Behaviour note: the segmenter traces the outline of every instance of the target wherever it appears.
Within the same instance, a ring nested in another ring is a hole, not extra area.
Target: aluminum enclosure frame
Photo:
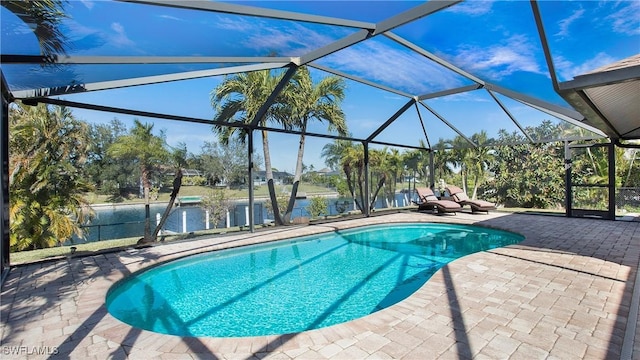
[[[621,134],[609,133],[584,122],[585,115],[591,118],[592,112],[576,107],[580,112],[561,107],[488,82],[473,74],[467,72],[393,33],[395,28],[458,4],[461,0],[427,2],[377,23],[372,23],[225,3],[192,1],[162,0],[132,0],[124,1],[151,6],[174,7],[218,13],[226,13],[349,27],[358,30],[352,34],[299,57],[227,57],[169,56],[156,57],[134,56],[59,56],[51,58],[1,53],[0,62],[4,64],[128,64],[187,64],[200,63],[235,64],[239,65],[204,70],[81,84],[70,86],[23,90],[11,92],[2,73],[2,110],[0,134],[2,145],[0,152],[3,161],[2,178],[2,232],[1,247],[2,269],[9,265],[8,195],[8,105],[16,99],[34,104],[39,102],[93,110],[205,124],[243,127],[252,135],[257,130],[301,134],[297,131],[258,125],[260,120],[279,92],[300,66],[307,66],[336,75],[404,97],[408,100],[396,113],[365,137],[354,137],[304,132],[307,136],[331,139],[341,139],[363,143],[365,150],[366,215],[369,215],[370,180],[369,176],[368,149],[373,144],[427,150],[432,160],[434,151],[425,129],[426,148],[404,144],[379,141],[375,138],[405,112],[413,108],[422,123],[421,107],[431,113],[456,133],[466,139],[470,146],[483,146],[470,140],[445,117],[426,104],[425,100],[484,89],[509,119],[531,143],[535,142],[526,132],[518,120],[494,94],[497,93],[585,129],[602,137]],[[53,96],[161,83],[263,70],[284,69],[287,73],[250,124],[230,123],[219,124],[211,120],[88,104],[52,98]],[[411,94],[321,65],[315,61],[336,52],[380,35],[397,43],[425,58],[471,81],[472,85],[421,94]],[[530,0],[531,4],[554,86],[560,95],[577,83],[558,85],[536,0]],[[252,174],[253,139],[250,135],[249,141],[248,174]],[[254,194],[250,185],[249,200],[252,209]],[[250,231],[256,230],[251,218]],[[431,161],[431,177],[433,177],[433,161]],[[571,105],[573,97],[568,100]],[[638,74],[639,66],[634,73]]]

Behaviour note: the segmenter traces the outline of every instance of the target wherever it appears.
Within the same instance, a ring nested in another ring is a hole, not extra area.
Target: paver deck
[[[503,213],[479,214],[458,213],[454,216],[402,212],[394,214],[320,225],[272,229],[253,234],[231,235],[118,252],[15,267],[3,285],[0,305],[2,325],[0,356],[4,359],[44,358],[97,359],[193,359],[414,359],[599,359],[640,358],[640,342],[635,339],[638,303],[633,295],[640,255],[640,222],[612,221]],[[131,327],[112,317],[105,309],[105,295],[111,285],[133,272],[163,261],[195,253],[374,223],[415,221],[472,224],[510,230],[523,234],[527,238],[519,244],[469,255],[446,265],[410,297],[390,307],[354,321],[296,334],[240,338],[197,338],[163,335]]]

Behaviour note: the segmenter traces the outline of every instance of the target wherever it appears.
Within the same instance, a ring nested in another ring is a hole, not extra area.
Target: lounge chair
[[[418,201],[413,203],[415,203],[418,205],[418,211],[430,210],[437,209],[438,213],[454,213],[461,210],[462,206],[454,201],[448,200],[440,200],[436,197],[431,189],[426,187],[424,188],[417,188],[415,189],[418,195]]]
[[[454,201],[462,206],[468,205],[471,207],[472,213],[479,212],[488,212],[496,209],[496,204],[483,200],[471,200],[468,196],[463,190],[458,187],[454,186],[447,186],[446,189],[450,194]]]

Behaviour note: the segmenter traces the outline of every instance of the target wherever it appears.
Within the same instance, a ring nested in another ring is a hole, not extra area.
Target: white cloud
[[[119,23],[115,22],[111,24],[111,28],[115,34],[108,34],[109,40],[110,43],[119,47],[133,46],[136,44],[128,38],[125,32],[124,27]]]
[[[409,51],[402,51],[397,48],[389,46],[379,42],[367,41],[343,50],[327,57],[320,61],[331,67],[354,75],[417,95],[441,90],[452,87],[460,86],[461,82],[459,77],[453,73],[417,54]]]
[[[184,19],[169,15],[159,15],[160,18],[169,20],[180,21],[184,21]]]
[[[558,26],[559,26],[559,30],[554,36],[560,37],[564,37],[568,35],[569,35],[569,28],[573,22],[574,22],[579,19],[584,15],[585,11],[584,9],[579,9],[575,11],[568,17],[559,21]]]
[[[632,35],[640,35],[640,2],[636,0],[633,1],[621,1],[616,3],[617,7],[616,11],[606,17],[607,20],[612,22],[612,30],[618,33]]]
[[[460,48],[454,62],[463,68],[473,73],[481,73],[486,75],[495,80],[499,80],[514,73],[519,71],[528,72],[539,74],[546,74],[536,62],[536,50],[527,37],[523,35],[513,35],[505,41],[498,44],[485,47],[467,45]]]
[[[473,16],[479,16],[484,15],[490,12],[494,1],[464,1],[466,2],[459,3],[447,9],[446,11],[455,13],[459,13],[468,15]]]
[[[239,34],[244,38],[241,42],[241,46],[263,52],[277,51],[281,55],[292,55],[292,53],[308,52],[330,43],[349,34],[348,30],[336,28],[330,29],[329,27],[316,29],[297,23],[258,19],[231,18],[223,16],[219,16],[213,25],[215,28]]]
[[[248,21],[243,18],[231,18],[224,16],[218,16],[216,21],[214,25],[217,28],[225,30],[242,32],[247,31],[253,31],[257,29],[256,24]]]
[[[88,9],[90,10],[93,9],[94,5],[94,1],[86,0],[81,0],[80,2]]]
[[[257,31],[250,32],[248,38],[244,43],[245,46],[261,51],[278,50],[282,52],[291,54],[293,50],[298,49],[304,53],[308,52],[335,41],[333,37],[322,34],[298,24],[293,24],[292,26],[286,27],[270,27],[266,26],[262,27]]]
[[[463,102],[468,103],[473,102],[477,103],[482,102],[494,102],[489,97],[485,90],[476,90],[474,91],[469,91],[461,93],[454,94],[438,98],[439,101],[448,102]]]
[[[617,60],[611,56],[601,51],[592,58],[587,60],[581,64],[575,64],[563,57],[559,56],[554,58],[554,64],[560,79],[560,81],[568,81],[579,75],[585,74],[603,66],[613,63]]]

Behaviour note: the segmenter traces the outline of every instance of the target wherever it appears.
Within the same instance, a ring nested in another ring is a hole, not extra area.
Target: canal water
[[[119,205],[102,205],[94,207],[95,217],[89,224],[85,225],[85,239],[74,238],[70,243],[79,243],[131,237],[142,237],[144,233],[145,211],[144,204],[131,204]],[[185,233],[207,229],[206,212],[197,205],[174,206],[163,228],[166,233]],[[215,224],[210,221],[208,229],[239,226],[248,226],[249,202],[236,202],[229,212],[228,223],[226,218]],[[350,199],[340,198],[329,198],[329,215],[335,215],[355,210],[354,202]],[[272,221],[273,217],[267,210],[264,201],[254,201],[254,224],[258,225]],[[306,217],[310,216],[306,208],[309,204],[309,199],[297,199],[294,208],[291,218]],[[151,229],[154,229],[160,217],[166,208],[166,204],[150,204]],[[398,206],[408,205],[410,200],[408,194],[398,193],[395,198]],[[375,208],[385,208],[386,204],[381,200],[377,200]]]

